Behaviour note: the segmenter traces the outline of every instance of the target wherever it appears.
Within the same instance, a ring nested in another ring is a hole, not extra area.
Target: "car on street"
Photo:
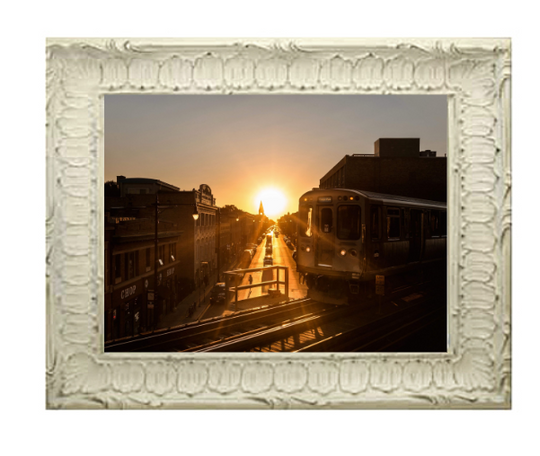
[[[273,258],[270,256],[266,256],[263,261],[263,265],[266,267],[267,266],[273,266]]]
[[[225,303],[226,299],[226,286],[224,282],[218,282],[214,287],[211,292],[210,300],[210,304],[212,305]]]

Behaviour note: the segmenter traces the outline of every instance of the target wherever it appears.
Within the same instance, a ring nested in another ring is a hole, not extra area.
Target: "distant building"
[[[447,157],[437,157],[435,151],[428,150],[420,152],[420,138],[379,138],[374,145],[374,154],[361,154],[347,155],[320,179],[320,188],[348,188],[427,199],[437,201],[447,201]]]

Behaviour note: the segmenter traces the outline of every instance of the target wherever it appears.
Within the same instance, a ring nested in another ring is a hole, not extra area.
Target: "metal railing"
[[[280,285],[284,285],[285,289],[285,298],[289,299],[289,268],[286,266],[274,265],[276,266],[269,266],[228,271],[224,272],[226,283],[226,295],[227,303],[230,303],[230,293],[234,293],[235,301],[234,299],[235,305],[238,301],[238,292],[243,290],[266,286],[277,285],[278,292]],[[241,285],[235,284],[231,286],[230,281],[236,281],[239,276],[244,277],[246,273],[257,272],[267,270],[277,270],[276,279],[272,280],[259,282],[246,285]],[[284,270],[284,280],[280,280],[280,270]]]

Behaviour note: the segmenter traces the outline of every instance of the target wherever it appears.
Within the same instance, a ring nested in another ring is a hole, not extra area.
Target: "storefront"
[[[144,322],[146,318],[145,311],[146,304],[145,281],[148,285],[148,281],[144,279],[140,279],[127,285],[119,285],[110,295],[110,299],[106,299],[106,340],[116,339],[126,337],[131,337],[138,334],[143,330]]]

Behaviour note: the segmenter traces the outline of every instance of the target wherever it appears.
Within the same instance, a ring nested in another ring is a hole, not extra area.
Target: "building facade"
[[[218,226],[216,201],[209,186],[202,183],[198,190],[182,191],[178,188],[155,179],[137,178],[126,178],[120,175],[117,182],[121,196],[105,198],[106,223],[105,230],[106,295],[105,299],[106,327],[106,340],[132,336],[153,328],[161,316],[172,311],[182,298],[212,283],[217,275],[218,259]]]
[[[420,151],[420,138],[381,138],[374,143],[374,154],[363,154],[347,155],[320,179],[320,188],[349,188],[425,199],[437,201],[447,201],[447,157],[437,157],[434,151]]]
[[[181,263],[178,253],[182,233],[177,224],[169,221],[159,220],[159,228],[156,232],[154,197],[144,195],[135,195],[128,197],[106,198],[105,237],[105,339],[110,340],[133,336],[151,329],[155,321],[174,308],[182,291],[179,274]]]

